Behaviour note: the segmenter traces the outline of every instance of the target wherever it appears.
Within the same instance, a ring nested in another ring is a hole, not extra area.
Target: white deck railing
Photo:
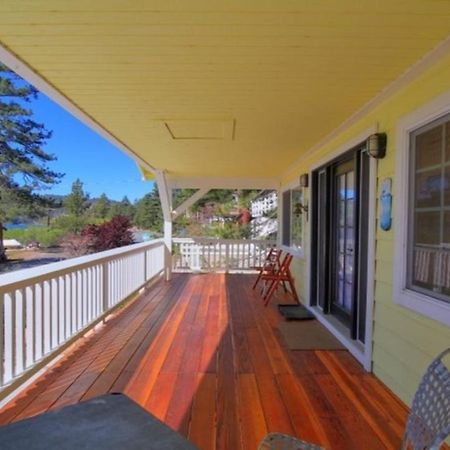
[[[13,385],[15,380],[30,372],[34,368],[42,365],[89,328],[97,323],[123,301],[164,270],[165,248],[162,239],[125,247],[43,266],[0,275],[0,389]]]
[[[172,266],[174,272],[207,271],[221,271],[244,272],[253,270],[262,265],[268,251],[275,243],[275,241],[267,240],[237,240],[202,238],[173,238],[173,251]]]

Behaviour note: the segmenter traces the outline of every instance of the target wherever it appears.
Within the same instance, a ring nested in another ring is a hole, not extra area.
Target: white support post
[[[210,188],[205,187],[197,190],[192,196],[187,199],[180,205],[177,208],[173,213],[172,216],[174,219],[178,217],[182,214],[189,208],[197,201],[203,197],[206,193],[210,191]]]
[[[102,266],[102,293],[103,297],[102,300],[102,313],[106,312],[109,308],[109,263],[107,260]]]
[[[278,248],[282,248],[281,247],[283,240],[283,213],[284,215],[283,208],[283,192],[281,188],[279,188],[277,192],[278,201],[277,208],[277,219],[278,223],[277,244],[276,244]]]
[[[168,282],[171,278],[172,266],[172,189],[168,187],[165,175],[163,171],[158,170],[156,173],[156,178],[163,215],[164,221],[164,231],[165,253],[165,277]]]
[[[164,231],[165,253],[165,275],[166,281],[170,281],[172,273],[172,221],[164,221]]]

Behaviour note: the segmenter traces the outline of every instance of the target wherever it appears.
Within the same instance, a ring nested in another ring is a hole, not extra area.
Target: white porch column
[[[164,231],[165,253],[165,277],[168,282],[171,279],[172,269],[172,190],[168,185],[165,175],[163,171],[158,170],[155,175],[159,193],[164,221]]]
[[[164,231],[165,253],[166,251],[165,258],[165,276],[167,282],[171,279],[172,271],[172,221],[168,221],[164,220]]]

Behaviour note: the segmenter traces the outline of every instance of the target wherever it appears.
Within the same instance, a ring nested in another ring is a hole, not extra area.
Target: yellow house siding
[[[394,225],[388,233],[380,230],[377,219],[375,254],[375,275],[373,349],[373,372],[404,401],[409,404],[426,367],[435,356],[445,348],[450,346],[450,328],[396,304],[393,297],[394,255],[395,232]],[[299,174],[308,171],[346,142],[353,139],[371,126],[377,124],[379,131],[388,133],[388,145],[386,157],[378,162],[377,197],[381,182],[385,177],[391,177],[395,182],[396,156],[396,135],[398,123],[403,117],[431,101],[440,94],[450,90],[450,54],[432,66],[417,79],[410,83],[329,143],[301,163],[295,172]],[[307,268],[304,262],[297,261],[294,266],[295,275],[302,297],[306,294],[307,278]],[[393,217],[396,213],[396,194],[394,189],[393,196]]]
[[[309,282],[307,279],[307,265],[305,259],[295,258],[292,264],[292,272],[295,279],[295,283],[298,294],[302,302],[305,302],[307,298],[307,283]]]

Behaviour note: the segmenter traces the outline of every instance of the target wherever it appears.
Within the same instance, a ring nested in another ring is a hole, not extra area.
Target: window
[[[400,119],[397,126],[396,143],[397,150],[396,159],[394,201],[394,243],[395,251],[393,269],[393,286],[394,302],[424,316],[450,326],[450,293],[448,277],[450,277],[450,228],[449,224],[450,202],[450,90]]]
[[[435,298],[445,302],[450,302],[450,114],[414,131],[410,135],[408,224],[406,288]]]
[[[303,234],[303,193],[301,189],[293,189],[283,192],[282,201],[283,202],[282,207],[283,214],[282,215],[282,244],[285,246],[295,250],[301,250],[303,246],[302,238]]]
[[[282,244],[288,247],[290,246],[290,227],[291,197],[291,190],[286,190],[288,191],[283,192],[282,199]]]
[[[290,233],[291,237],[290,246],[296,249],[301,249],[303,245],[302,239],[303,227],[303,211],[301,207],[303,206],[303,194],[300,189],[296,189],[291,191],[291,228]]]

